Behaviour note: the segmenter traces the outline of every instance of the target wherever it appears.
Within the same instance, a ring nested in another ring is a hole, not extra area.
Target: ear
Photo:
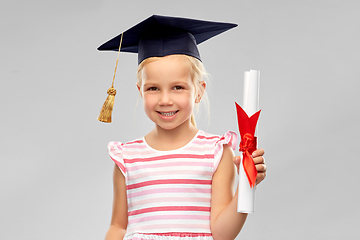
[[[205,81],[202,81],[199,83],[199,87],[197,95],[195,101],[195,103],[199,103],[205,92],[206,87],[206,83]]]
[[[141,97],[144,97],[142,96],[141,85],[140,87],[139,82],[136,83],[136,84]]]

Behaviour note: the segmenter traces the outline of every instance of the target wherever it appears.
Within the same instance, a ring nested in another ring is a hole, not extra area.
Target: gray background
[[[209,86],[210,108],[209,119],[205,111],[198,119],[198,127],[215,134],[222,134],[228,130],[237,130],[234,101],[241,103],[243,72],[252,69],[261,70],[260,106],[263,110],[259,125],[259,143],[266,151],[268,178],[257,188],[255,213],[251,215],[237,239],[357,239],[360,235],[357,228],[359,210],[358,177],[360,165],[358,155],[359,52],[359,1],[311,0],[293,1],[289,0],[219,1],[119,1],[51,0],[17,1],[3,0],[0,9],[0,25],[1,39],[0,50],[1,78],[0,173],[0,239],[52,240],[103,239],[110,221],[112,198],[112,163],[106,152],[107,142],[113,140],[128,141],[146,134],[153,126],[143,112],[135,84],[136,80],[137,56],[133,54],[121,54],[115,85],[117,92],[112,124],[102,124],[96,119],[111,84],[116,58],[115,52],[99,52],[95,49],[104,42],[153,14],[176,16],[239,23],[238,27],[198,46],[211,79]]]

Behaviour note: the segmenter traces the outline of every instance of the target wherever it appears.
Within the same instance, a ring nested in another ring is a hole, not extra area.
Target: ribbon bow
[[[241,143],[240,141],[239,151],[242,151],[243,155],[243,164],[245,172],[249,181],[250,187],[254,187],[256,182],[257,171],[251,155],[257,148],[257,138],[254,136],[257,122],[260,114],[260,110],[254,114],[249,118],[245,111],[235,102],[236,106],[238,120],[238,124],[241,137]]]

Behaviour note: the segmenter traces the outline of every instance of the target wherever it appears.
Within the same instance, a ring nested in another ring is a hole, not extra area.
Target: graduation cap
[[[194,57],[201,60],[197,45],[217,35],[237,26],[237,24],[230,23],[216,22],[193,19],[184,18],[153,15],[122,33],[101,45],[97,50],[104,51],[108,50],[113,51],[118,51],[118,58],[120,52],[138,53],[138,64],[150,57],[162,57],[175,54],[182,54]],[[112,86],[108,91],[108,97],[105,102],[98,119],[100,121],[107,122],[111,122],[111,115],[116,91],[113,87],[118,60],[117,59]]]

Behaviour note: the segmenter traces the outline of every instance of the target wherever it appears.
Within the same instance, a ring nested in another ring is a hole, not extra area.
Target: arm
[[[234,154],[229,145],[224,145],[223,155],[217,170],[213,175],[212,184],[211,211],[211,217],[210,224],[212,235],[215,240],[234,240],[242,228],[247,217],[247,213],[237,213],[237,197],[238,191],[234,194],[235,171],[236,171],[233,160]]]
[[[235,239],[245,223],[247,217],[247,213],[237,213],[238,191],[238,187],[234,196],[233,192],[235,179],[235,164],[237,168],[237,173],[239,170],[240,158],[239,156],[235,157],[233,151],[228,145],[224,145],[224,152],[218,168],[214,174],[212,184],[211,215],[211,229],[214,240],[231,240]],[[252,154],[255,165],[258,172],[256,184],[258,184],[265,179],[267,167],[266,167],[263,155],[265,153],[263,149],[258,149],[252,153]]]
[[[105,236],[105,240],[122,240],[126,232],[128,220],[127,209],[128,211],[127,202],[126,187],[125,178],[115,163],[113,177],[114,196],[113,197],[113,206],[111,222],[110,226]]]

